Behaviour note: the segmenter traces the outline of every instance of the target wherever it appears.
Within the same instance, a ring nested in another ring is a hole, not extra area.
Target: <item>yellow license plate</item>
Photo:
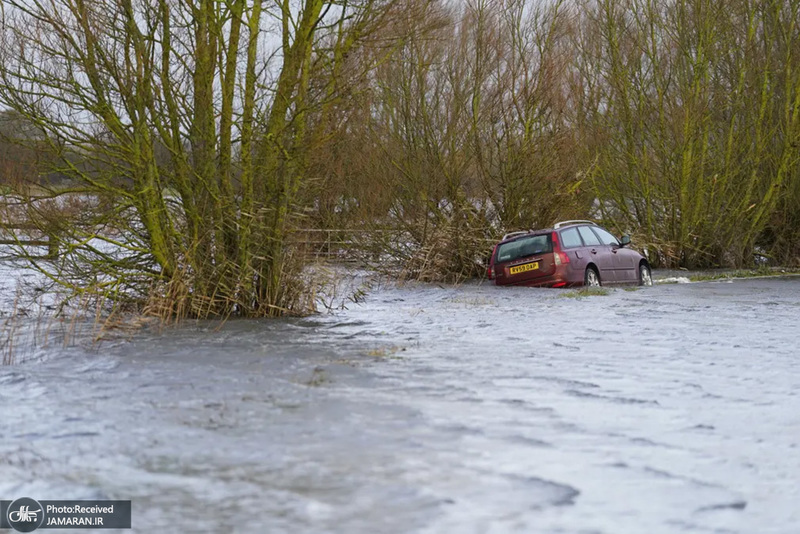
[[[533,263],[528,263],[512,267],[508,270],[511,275],[516,274],[534,270],[538,269],[539,265],[538,262],[531,262]]]

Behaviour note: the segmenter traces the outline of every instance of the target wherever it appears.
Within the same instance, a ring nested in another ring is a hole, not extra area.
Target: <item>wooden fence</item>
[[[0,245],[32,246],[47,247],[47,254],[35,257],[41,259],[49,259],[54,260],[58,258],[59,252],[59,240],[55,232],[43,230],[35,225],[23,223],[0,223]],[[27,234],[30,230],[41,235],[34,237]],[[20,231],[26,232],[24,237],[17,234]],[[5,230],[12,230],[11,238]]]
[[[302,249],[308,256],[318,260],[340,263],[366,263],[371,254],[369,249],[374,248],[375,239],[386,236],[388,231],[376,230],[328,229],[300,229],[294,232],[292,241]]]

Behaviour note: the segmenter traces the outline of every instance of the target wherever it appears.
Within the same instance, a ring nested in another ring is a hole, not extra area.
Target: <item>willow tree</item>
[[[250,0],[3,0],[0,52],[0,105],[21,114],[41,132],[36,142],[54,154],[57,170],[69,179],[69,186],[48,191],[28,187],[28,215],[33,223],[48,218],[63,232],[64,249],[59,264],[46,264],[29,257],[33,266],[72,291],[98,290],[117,301],[157,295],[167,312],[200,316],[212,314],[275,315],[299,309],[302,292],[297,291],[299,263],[286,261],[292,250],[288,238],[310,151],[317,140],[312,130],[336,100],[345,58],[392,13],[391,5],[379,0],[312,0],[267,2]],[[60,210],[66,198],[103,200],[103,208],[71,213]]]
[[[359,98],[350,99],[346,126],[331,157],[326,159],[326,188],[337,193],[324,208],[326,218],[347,222],[346,215],[355,213],[377,223],[386,239],[378,245],[380,258],[393,257],[402,275],[427,280],[455,280],[484,274],[480,261],[505,231],[551,224],[558,218],[569,218],[583,212],[576,177],[563,79],[569,60],[566,35],[569,29],[568,1],[540,3],[530,0],[473,0],[425,4],[406,20],[397,20],[389,30],[404,36],[393,56],[376,68]]]
[[[736,0],[722,3],[709,0],[586,0],[581,30],[577,36],[578,122],[587,126],[587,175],[591,177],[602,214],[622,228],[641,228],[649,241],[657,243],[665,261],[689,267],[716,265],[742,266],[752,262],[754,252],[771,230],[770,225],[782,225],[780,214],[794,201],[800,158],[797,141],[800,134],[800,57],[797,46],[800,27],[800,1]]]

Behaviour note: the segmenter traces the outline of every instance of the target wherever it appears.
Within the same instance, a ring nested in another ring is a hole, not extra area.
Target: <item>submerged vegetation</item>
[[[426,0],[302,1],[219,0],[135,2],[128,0],[4,0],[0,19],[0,177],[5,201],[1,217],[15,253],[77,299],[95,298],[162,317],[259,316],[303,313],[315,307],[315,283],[309,283],[310,231],[327,231],[326,252],[353,258],[404,279],[455,281],[483,275],[482,261],[495,240],[508,230],[548,226],[558,219],[593,217],[619,233],[630,233],[655,267],[752,267],[757,255],[773,264],[800,265],[800,0],[668,0],[521,0],[448,2]],[[50,236],[58,260],[36,257],[19,237],[27,234]]]
[[[610,294],[611,290],[607,288],[601,287],[582,287],[582,288],[575,290],[565,292],[560,294],[559,297],[566,298],[581,298],[595,296],[606,296]]]
[[[726,270],[715,272],[707,272],[695,273],[688,275],[688,279],[693,282],[734,279],[747,278],[772,277],[791,276],[800,275],[800,269],[796,268],[771,268],[764,266],[754,269],[742,269]]]

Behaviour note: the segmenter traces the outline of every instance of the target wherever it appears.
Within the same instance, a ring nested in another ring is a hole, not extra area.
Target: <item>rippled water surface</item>
[[[132,499],[134,532],[241,532],[630,533],[715,532],[800,533],[800,278],[667,285],[582,298],[564,298],[567,291],[468,285],[455,288],[420,285],[375,290],[364,303],[336,313],[289,321],[232,321],[223,326],[202,323],[88,349],[50,349],[14,366],[0,368],[0,497]]]

